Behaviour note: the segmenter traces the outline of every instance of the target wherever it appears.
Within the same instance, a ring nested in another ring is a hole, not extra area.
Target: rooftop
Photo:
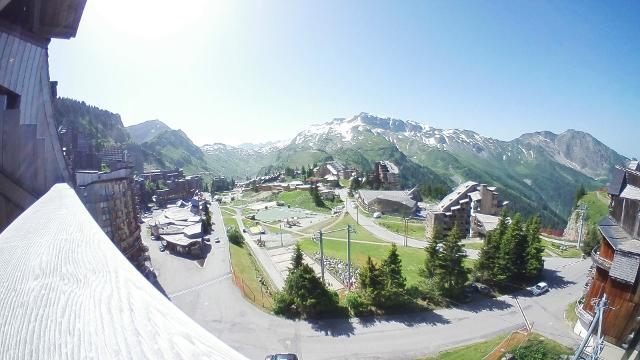
[[[13,222],[0,236],[0,325],[0,358],[116,358],[145,359],[154,358],[191,359],[196,358],[219,359],[246,359],[183,313],[146,280],[124,257],[95,222],[73,190],[67,184],[57,184]]]

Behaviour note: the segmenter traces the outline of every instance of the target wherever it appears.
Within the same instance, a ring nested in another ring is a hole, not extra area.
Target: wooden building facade
[[[593,268],[589,286],[583,300],[579,303],[577,311],[580,319],[580,326],[585,330],[594,315],[595,302],[606,293],[609,307],[604,313],[603,322],[603,332],[607,341],[615,345],[632,351],[638,347],[640,339],[638,332],[640,325],[640,293],[638,276],[640,265],[640,242],[638,229],[640,225],[640,170],[634,164],[634,168],[616,168],[610,181],[609,190],[610,200],[609,215],[599,222],[598,226],[603,238],[601,245],[592,252]]]
[[[53,101],[55,97],[55,86],[50,82],[47,50],[50,38],[69,38],[75,35],[86,0],[0,0],[0,218],[0,231],[48,190],[56,182],[72,182],[59,141],[53,111]]]

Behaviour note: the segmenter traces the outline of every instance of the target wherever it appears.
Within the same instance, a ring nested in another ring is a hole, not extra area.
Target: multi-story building
[[[89,212],[105,233],[128,260],[144,274],[151,273],[151,266],[147,263],[149,259],[147,254],[148,248],[142,242],[140,234],[141,229],[137,221],[138,217],[134,193],[134,182],[131,168],[123,168],[119,170],[109,172],[89,171],[76,171],[76,192]]]
[[[494,187],[490,187],[485,184],[480,184],[470,181],[460,185],[436,205],[427,209],[425,222],[427,239],[431,238],[436,228],[438,228],[442,235],[446,236],[456,224],[460,231],[467,236],[477,236],[485,234],[488,230],[492,229],[497,222],[497,217],[501,208],[508,203],[499,200],[499,194]]]
[[[374,164],[374,174],[379,176],[380,181],[382,189],[391,190],[396,190],[400,189],[400,179],[399,177],[400,173],[399,169],[395,164],[390,161],[379,161]]]
[[[590,272],[591,276],[585,287],[586,293],[578,303],[576,310],[579,320],[575,328],[576,333],[584,335],[593,318],[595,303],[606,294],[609,307],[603,313],[602,332],[606,341],[629,351],[637,350],[640,342],[640,292],[638,275],[640,264],[640,170],[636,161],[627,168],[615,167],[608,190],[610,198],[609,214],[597,224],[602,236],[601,244],[592,253],[593,266]]]
[[[68,39],[75,36],[86,0],[0,0],[0,124],[0,197],[0,230],[2,230],[27,208],[50,189],[53,184],[61,182],[71,183],[72,176],[67,166],[59,140],[53,109],[53,100],[55,96],[55,84],[50,82],[48,64],[48,48],[51,38]]]
[[[170,203],[180,200],[191,200],[198,192],[202,190],[203,184],[202,176],[197,175],[189,176],[177,180],[167,181],[166,183],[167,189],[157,190],[156,191],[154,196],[156,205],[163,207]]]

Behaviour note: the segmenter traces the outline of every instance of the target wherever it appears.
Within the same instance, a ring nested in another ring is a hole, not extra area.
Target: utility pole
[[[350,224],[348,225],[347,226],[347,274],[348,275],[347,280],[347,285],[349,292],[351,289],[351,270],[350,249],[350,244],[352,228]]]
[[[356,207],[356,215],[357,213],[356,220],[356,221],[359,226],[359,205],[358,207],[357,203],[355,203]]]
[[[319,230],[318,233],[319,234],[320,250],[321,276],[323,284],[325,283],[325,268],[324,261],[323,242],[323,235],[322,230]]]
[[[606,293],[605,293],[602,298],[598,300],[594,310],[594,316],[590,326],[580,345],[571,360],[591,359],[594,360],[600,359],[600,356],[604,347],[604,339],[602,333],[602,324],[604,312],[608,307],[608,303]],[[591,354],[584,357],[582,356],[585,348],[588,345],[589,341],[593,335],[596,326],[598,326],[596,338],[594,340]]]
[[[407,247],[408,243],[408,218],[404,218],[403,221],[404,219],[404,246]]]
[[[280,223],[280,233],[281,247],[283,247],[283,236],[282,227],[282,223]]]

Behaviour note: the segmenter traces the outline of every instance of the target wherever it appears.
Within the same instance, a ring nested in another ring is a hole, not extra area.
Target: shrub
[[[368,307],[365,301],[361,295],[357,292],[349,292],[345,298],[345,302],[347,306],[351,312],[354,316],[359,316],[363,314],[367,311]]]
[[[231,243],[239,246],[241,245],[243,241],[243,237],[242,235],[237,228],[233,227],[229,227],[227,230],[227,236],[230,242]]]

